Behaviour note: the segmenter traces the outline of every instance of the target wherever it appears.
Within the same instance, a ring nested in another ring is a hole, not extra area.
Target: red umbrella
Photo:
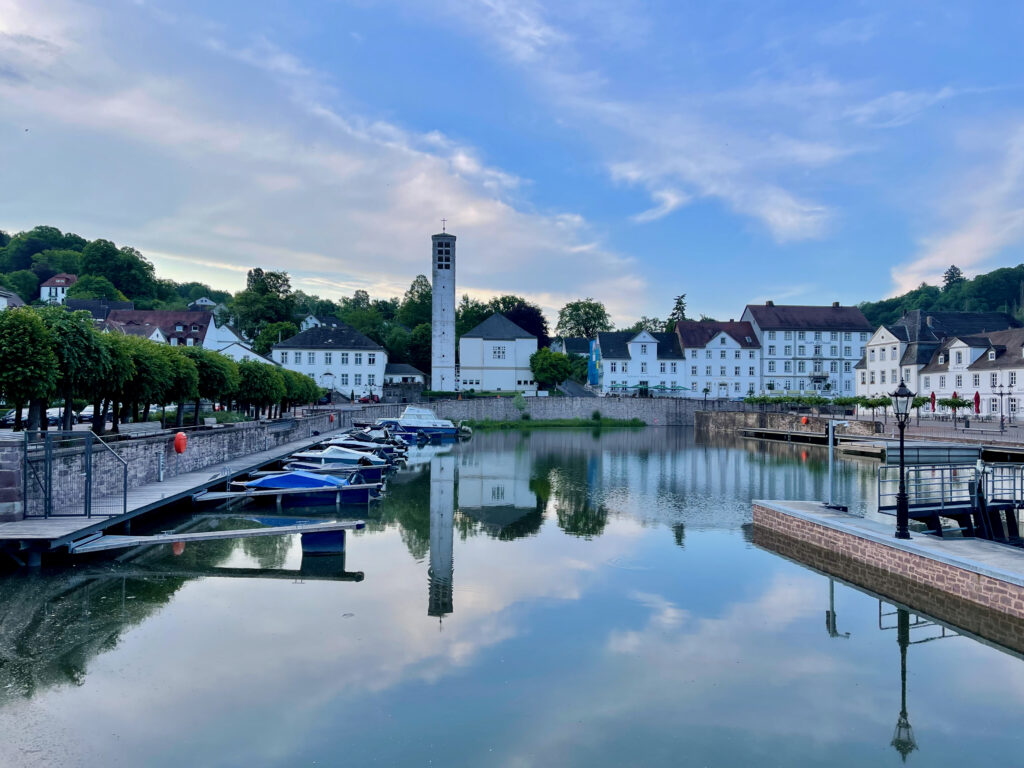
[[[958,399],[958,393],[955,391],[953,391],[952,395],[952,399]]]
[[[934,392],[934,391],[930,394],[931,408],[932,412],[935,412],[936,406],[936,396]]]
[[[976,391],[974,398],[975,412],[976,414],[980,414],[980,404],[981,400],[980,396],[980,392]]]

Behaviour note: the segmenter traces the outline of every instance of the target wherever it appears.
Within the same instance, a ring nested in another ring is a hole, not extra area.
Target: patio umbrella
[[[936,396],[934,392],[934,391],[930,394],[931,408],[932,412],[935,412],[936,406]]]
[[[975,413],[980,415],[980,404],[981,400],[979,391],[976,391],[974,398]]]

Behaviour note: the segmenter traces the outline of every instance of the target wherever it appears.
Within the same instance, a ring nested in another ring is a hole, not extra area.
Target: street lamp
[[[917,749],[917,744],[908,717],[906,701],[906,683],[907,679],[906,666],[907,647],[910,643],[910,632],[909,611],[901,608],[898,612],[898,639],[901,655],[901,709],[891,742],[891,746],[899,753],[904,763],[910,753]]]
[[[1000,433],[1005,433],[1005,416],[1004,397],[1006,393],[1004,386],[1000,383],[996,392],[999,398],[1000,408]]]
[[[895,537],[901,539],[909,539],[909,506],[906,492],[905,475],[904,434],[914,394],[906,386],[902,378],[896,391],[890,394],[892,405],[899,429],[899,485],[896,503],[897,527]]]

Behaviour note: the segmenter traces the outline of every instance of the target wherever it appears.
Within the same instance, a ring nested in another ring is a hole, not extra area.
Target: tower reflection
[[[453,613],[453,554],[455,490],[455,457],[451,455],[438,455],[430,460],[430,514],[429,531],[430,538],[428,578],[429,582],[428,615],[440,618]]]

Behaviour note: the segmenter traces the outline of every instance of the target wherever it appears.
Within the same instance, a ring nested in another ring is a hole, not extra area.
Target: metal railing
[[[1024,507],[1024,465],[1009,463],[987,463],[981,465],[973,464],[910,465],[905,468],[906,489],[910,506],[922,506],[937,507],[940,511],[949,508],[961,509],[975,504],[978,482],[982,482],[982,490],[988,504],[1010,504],[1017,508]],[[899,465],[883,465],[878,468],[878,509],[895,509],[899,480]]]
[[[23,492],[26,518],[110,516],[127,512],[128,462],[103,440],[91,432],[73,432],[28,430],[24,434]]]

